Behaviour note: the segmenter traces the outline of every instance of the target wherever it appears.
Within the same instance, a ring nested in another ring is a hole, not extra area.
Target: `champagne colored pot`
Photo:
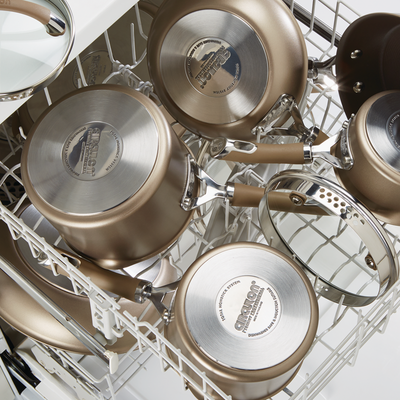
[[[206,253],[194,262],[185,273],[176,290],[176,296],[173,308],[164,314],[166,338],[186,357],[221,389],[235,400],[260,400],[271,396],[283,389],[295,376],[314,339],[318,323],[318,305],[312,285],[300,267],[292,260],[275,249],[261,244],[249,243],[234,243],[216,248]],[[201,379],[183,363],[184,370],[202,387]],[[190,383],[189,388],[198,399],[205,397]],[[153,290],[142,283],[145,294],[151,301]],[[208,394],[216,399],[222,398],[214,389],[207,387]],[[170,357],[177,363],[175,354],[170,352]]]
[[[254,0],[244,2],[240,0],[195,1],[167,0],[160,7],[153,22],[148,39],[148,55],[149,71],[156,92],[166,109],[182,125],[193,132],[206,137],[222,136],[239,139],[254,140],[253,130],[283,93],[291,95],[299,102],[305,88],[308,64],[305,42],[297,22],[286,5],[282,1],[270,0],[266,1]]]
[[[188,170],[187,158],[189,151],[172,130],[157,106],[148,98],[134,90],[115,85],[99,85],[89,87],[73,92],[51,106],[34,125],[25,145],[22,157],[22,178],[29,198],[36,207],[56,228],[70,247],[106,269],[122,268],[156,255],[171,245],[184,231],[191,219],[192,213],[182,209],[180,203],[187,182]]]

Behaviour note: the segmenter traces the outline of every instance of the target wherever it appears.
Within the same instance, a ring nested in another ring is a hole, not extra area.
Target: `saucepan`
[[[21,160],[23,181],[29,198],[37,208],[58,230],[70,247],[108,269],[122,268],[156,255],[169,246],[180,236],[190,221],[193,213],[181,209],[180,202],[187,183],[189,150],[173,131],[156,104],[144,95],[132,89],[117,85],[94,85],[73,92],[53,104],[35,123],[25,145]],[[192,190],[196,193],[196,181]]]
[[[225,138],[214,139],[211,145],[211,154],[216,158],[220,159],[255,163],[262,162],[296,164],[310,163],[317,158],[321,158],[334,166],[336,175],[345,188],[361,201],[380,219],[391,224],[400,225],[400,209],[398,199],[400,192],[399,139],[400,91],[386,91],[373,96],[363,104],[355,116],[345,123],[342,130],[337,134],[318,145],[299,143],[279,145],[263,144],[229,140]]]
[[[3,77],[0,82],[0,100],[7,101],[28,97],[50,84],[59,74],[65,65],[73,44],[75,33],[74,24],[70,8],[64,0],[56,0],[46,1],[44,5],[21,0],[9,0],[1,2],[0,7],[1,30],[0,51],[0,67]]]
[[[295,376],[314,339],[318,323],[318,304],[311,284],[301,268],[288,257],[266,245],[242,242],[230,244],[213,249],[196,260],[185,273],[179,283],[157,289],[144,281],[138,281],[137,294],[156,302],[153,296],[172,289],[176,290],[174,305],[164,310],[165,336],[172,344],[181,350],[183,355],[202,371],[222,390],[234,399],[243,400],[266,398],[283,389]],[[183,370],[202,388],[201,378],[183,363]],[[189,383],[189,388],[198,399],[205,397],[196,387]],[[207,393],[214,398],[221,398],[214,389],[207,387]],[[175,353],[169,352],[170,357],[178,364]]]
[[[266,1],[255,0],[247,1],[245,8],[240,0],[199,1],[167,0],[161,5],[153,21],[148,40],[148,57],[149,71],[156,93],[167,110],[182,125],[194,133],[211,138],[217,135],[233,138],[250,140],[254,138],[252,131],[265,116],[281,94],[288,93],[299,103],[306,85],[308,62],[304,39],[296,20],[283,2],[278,0]]]

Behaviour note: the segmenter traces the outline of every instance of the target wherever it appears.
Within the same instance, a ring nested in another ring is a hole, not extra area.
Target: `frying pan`
[[[343,129],[337,134],[318,145],[298,143],[281,145],[257,144],[240,141],[231,141],[224,138],[214,139],[211,145],[211,153],[215,158],[234,161],[257,163],[262,162],[296,164],[310,163],[316,158],[321,158],[334,166],[336,175],[345,188],[361,201],[380,219],[391,224],[400,225],[400,211],[398,199],[400,192],[400,168],[397,161],[399,157],[398,118],[400,111],[400,91],[386,91],[373,96],[362,105],[357,114],[344,124]]]
[[[161,5],[153,21],[148,40],[148,57],[149,71],[156,93],[167,110],[179,123],[194,133],[207,137],[221,136],[251,140],[253,136],[251,132],[265,116],[281,94],[289,94],[299,101],[303,95],[307,74],[307,54],[304,40],[298,24],[284,3],[274,0],[265,2],[257,0],[246,1],[246,8],[240,0],[201,1],[167,0]]]
[[[81,295],[76,295],[73,291],[70,280],[63,276],[65,270],[56,267],[57,273],[62,274],[55,277],[52,272],[46,273],[45,265],[31,255],[31,250],[24,239],[13,240],[6,224],[1,223],[0,228],[0,234],[2,239],[0,245],[0,254],[10,262],[31,282],[35,285],[92,335],[96,334],[92,321],[89,297]],[[53,318],[50,314],[37,303],[9,277],[1,271],[0,276],[0,314],[2,319],[22,333],[38,341],[57,348],[82,354],[90,354],[86,346]],[[117,291],[122,298],[118,301],[120,307],[135,316],[140,316],[146,309],[148,302],[141,304],[135,303],[133,294],[130,290],[133,278],[104,270],[77,256],[70,251],[59,248],[59,253],[65,257],[93,282],[104,290],[114,293]],[[125,335],[113,344],[106,345],[107,349],[117,353],[123,353],[129,350],[135,343],[135,339],[130,335]],[[26,202],[17,215],[27,224],[32,224],[32,217],[36,221],[39,216],[33,205]],[[175,275],[171,273],[171,268],[162,265],[154,284],[160,286],[175,279]],[[58,235],[53,227],[43,220],[38,230],[48,239],[54,235]],[[153,325],[159,318],[157,312],[151,308],[146,312],[145,317]]]
[[[0,100],[7,101],[28,97],[50,84],[59,74],[65,65],[74,41],[75,31],[71,10],[66,2],[62,0],[53,0],[39,3],[35,3],[21,0],[10,0],[1,2],[0,7],[1,29],[0,54],[0,67],[3,78],[0,83]]]

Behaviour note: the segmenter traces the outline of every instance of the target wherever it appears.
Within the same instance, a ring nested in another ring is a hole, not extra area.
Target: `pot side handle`
[[[5,11],[14,12],[26,15],[35,19],[44,25],[48,34],[52,36],[59,36],[64,34],[66,29],[66,24],[64,20],[59,17],[55,15],[47,8],[38,4],[37,4],[23,0],[4,0],[0,4],[0,11]]]

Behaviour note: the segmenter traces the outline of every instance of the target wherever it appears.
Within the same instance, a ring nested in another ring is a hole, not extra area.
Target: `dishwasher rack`
[[[153,374],[154,363],[158,363],[169,384],[177,388],[176,396],[191,397],[187,387],[187,381],[204,393],[204,399],[210,399],[205,390],[210,385],[224,400],[232,397],[223,392],[163,337],[161,317],[153,326],[146,322],[146,312],[138,318],[121,312],[117,300],[95,285],[51,246],[60,242],[61,238],[50,244],[36,233],[44,218],[39,217],[34,226],[28,226],[16,215],[25,199],[18,163],[9,166],[23,146],[24,132],[13,129],[11,118],[0,127],[0,140],[5,150],[1,156],[1,191],[0,218],[7,224],[13,239],[27,241],[34,258],[47,259],[55,276],[59,267],[68,273],[75,293],[88,296],[91,304],[93,325],[111,342],[125,335],[132,335],[138,342],[125,354],[119,356],[117,371],[110,371],[110,366],[100,362],[96,357],[76,355],[29,340],[16,350],[32,370],[43,376],[52,375],[53,383],[67,398],[120,400],[133,396],[139,399],[151,399],[152,394],[140,392],[140,381]],[[322,297],[318,298],[321,317],[318,333],[298,375],[275,399],[323,399],[321,392],[343,367],[355,364],[359,350],[376,332],[384,333],[392,315],[400,305],[400,285],[398,282],[383,296],[367,307],[359,308],[333,305]],[[254,209],[233,207],[221,200],[202,207],[179,240],[170,248],[153,260],[153,265],[157,265],[162,259],[167,259],[180,277],[189,265],[202,253],[221,244],[243,240],[266,243]],[[323,61],[334,55],[337,42],[344,30],[359,15],[342,1],[308,0],[284,0],[299,21],[308,47],[309,55]],[[309,80],[300,108],[306,124],[319,126],[327,135],[336,133],[346,119],[333,82],[314,83]],[[279,170],[300,167],[278,165],[264,166],[216,161],[207,157],[207,143],[187,131],[182,138],[198,156],[205,170],[218,181],[229,179],[258,186],[265,186],[272,175]],[[346,232],[341,223],[330,228],[329,233],[319,224],[319,218],[274,213],[275,221],[283,231],[291,226],[288,242],[304,241],[305,232],[312,232],[320,237],[322,242],[316,251],[307,252],[307,260],[310,264],[336,240],[340,243]],[[117,65],[112,77],[119,77],[124,84],[151,95],[151,84],[138,78],[134,68],[144,59],[142,55],[130,65]],[[365,249],[361,244],[351,253],[343,246],[341,253],[346,260],[333,273],[332,278],[353,264],[359,273],[358,258],[365,257]],[[324,163],[314,162],[311,166],[302,167],[335,181],[332,169]],[[399,255],[400,249],[400,228],[383,224]],[[367,281],[362,283],[360,290],[369,290],[368,286],[374,287],[376,275],[368,271]],[[186,364],[201,378],[203,385],[199,386],[183,369]],[[39,392],[24,381],[25,386],[39,398],[47,398]],[[76,64],[81,73],[81,84],[86,85],[79,56]],[[108,50],[112,59],[112,46],[105,33]],[[168,356],[167,349],[176,355],[177,363]],[[268,140],[275,142],[285,140],[277,137]],[[136,25],[141,26],[138,10]],[[317,32],[321,30],[325,32],[323,37]],[[146,35],[139,29],[144,40]],[[46,92],[50,104],[50,95]]]

